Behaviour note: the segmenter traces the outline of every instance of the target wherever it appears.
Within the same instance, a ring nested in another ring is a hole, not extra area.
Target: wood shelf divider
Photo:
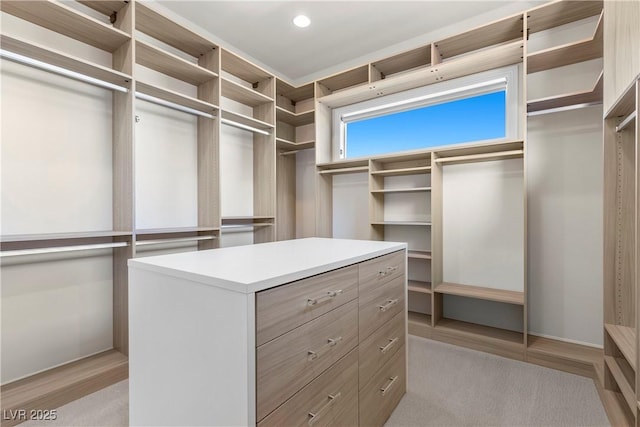
[[[408,280],[408,291],[426,294],[432,294],[432,289],[431,282],[427,282],[414,280]]]
[[[620,351],[630,365],[635,371],[636,367],[636,352],[635,348],[636,332],[634,328],[622,326],[621,325],[605,324],[605,329]]]
[[[434,292],[439,293],[493,301],[516,305],[524,305],[524,294],[523,292],[468,285],[449,283],[444,282],[435,286]]]

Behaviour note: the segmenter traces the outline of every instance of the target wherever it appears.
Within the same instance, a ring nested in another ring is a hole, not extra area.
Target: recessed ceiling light
[[[310,20],[307,16],[303,15],[297,15],[293,20],[293,22],[297,27],[304,28],[309,26],[311,21]]]

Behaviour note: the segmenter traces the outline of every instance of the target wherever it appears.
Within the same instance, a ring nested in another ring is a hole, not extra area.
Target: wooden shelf
[[[369,170],[368,166],[357,166],[355,167],[351,167],[337,168],[320,170],[318,173],[321,174],[343,174],[347,173],[366,172]]]
[[[298,87],[294,87],[283,81],[277,78],[276,83],[276,94],[296,103],[305,100],[314,98],[314,84],[312,83]]]
[[[632,413],[637,413],[637,403],[636,394],[634,390],[635,384],[632,386],[627,378],[631,378],[635,382],[635,374],[633,371],[629,372],[627,368],[624,367],[624,361],[619,362],[616,358],[609,356],[604,356],[604,360],[607,367],[611,373],[624,399],[627,403]]]
[[[169,228],[147,229],[136,230],[136,240],[141,241],[187,237],[202,235],[212,235],[212,232],[219,231],[219,227],[179,227],[175,228]]]
[[[135,13],[135,17],[136,29],[160,41],[189,54],[197,58],[214,50],[218,47],[205,38],[180,25],[158,12],[150,8],[143,2],[136,2]]]
[[[372,224],[370,225],[387,225],[412,226],[432,226],[431,222],[417,221],[375,221],[370,223]]]
[[[393,193],[403,193],[422,192],[426,192],[431,191],[431,187],[417,187],[413,188],[405,188],[391,189],[371,190],[371,193],[377,194],[382,193],[382,194]]]
[[[529,32],[535,33],[600,14],[603,8],[603,1],[555,1],[532,9],[527,12]]]
[[[435,286],[434,291],[438,293],[461,296],[472,298],[499,302],[517,305],[524,305],[524,293],[522,292],[467,285],[451,283],[441,283]]]
[[[129,88],[132,77],[107,67],[92,63],[76,57],[33,43],[17,38],[12,37],[2,34],[0,37],[0,43],[2,49],[59,67],[123,87]]]
[[[382,176],[397,176],[408,175],[427,174],[431,172],[431,166],[425,166],[423,167],[404,168],[398,169],[380,170],[371,172],[371,175]]]
[[[432,289],[431,282],[427,282],[412,280],[408,280],[408,291],[427,294],[432,294]]]
[[[75,232],[61,233],[26,234],[18,235],[6,235],[0,236],[0,244],[2,251],[48,248],[91,244],[106,243],[117,241],[125,241],[130,240],[133,232],[123,231],[109,231]]]
[[[196,64],[192,63],[143,41],[136,40],[136,62],[139,64],[159,72],[194,85],[199,85],[203,83],[216,78],[217,74]]]
[[[278,149],[288,151],[308,149],[315,147],[315,140],[304,141],[300,142],[295,142],[280,138],[276,137],[276,142]]]
[[[427,45],[383,59],[376,61],[371,64],[377,71],[381,73],[381,78],[386,78],[386,77],[400,72],[407,71],[420,67],[425,67],[431,65],[431,45]]]
[[[323,79],[317,82],[324,88],[328,89],[331,93],[343,90],[354,86],[365,85],[369,82],[369,72],[367,64]]]
[[[497,328],[450,319],[444,318],[437,322],[435,328],[441,332],[449,335],[464,338],[470,338],[481,341],[491,345],[508,347],[520,351],[524,350],[524,338],[522,333],[503,329]]]
[[[408,333],[412,335],[419,336],[426,338],[431,338],[432,322],[432,317],[430,314],[426,314],[410,311],[408,311]]]
[[[296,127],[310,124],[314,122],[314,112],[313,110],[300,113],[294,113],[288,110],[281,107],[276,107],[276,120],[289,124],[292,126]]]
[[[606,112],[605,117],[606,118],[626,116],[636,111],[636,81],[635,78],[613,104],[610,108],[610,110]]]
[[[127,0],[78,0],[78,3],[81,3],[105,15],[106,16],[110,16],[114,12],[118,12],[125,6],[130,2]]]
[[[535,112],[582,104],[598,102],[602,102],[603,92],[603,73],[601,72],[595,84],[592,89],[586,91],[569,93],[550,97],[531,100],[527,102],[527,112]]]
[[[222,48],[221,55],[221,69],[245,81],[254,84],[269,79],[273,77],[270,73],[230,52]]]
[[[636,352],[635,347],[636,331],[632,328],[619,325],[605,324],[605,329],[620,351],[634,370],[636,369]]]
[[[518,39],[522,42],[523,34],[523,25],[522,14],[518,14],[465,32],[434,43],[434,45],[439,53],[441,58],[451,58],[463,54]]]
[[[120,30],[82,13],[58,1],[52,0],[43,0],[39,1],[0,1],[0,10],[45,28],[106,51],[113,52],[132,38],[130,35]]]
[[[250,88],[246,87],[227,79],[223,78],[221,79],[222,85],[222,96],[236,101],[243,104],[253,107],[274,101],[273,99]]]
[[[504,142],[487,144],[481,144],[441,150],[436,151],[438,158],[435,159],[436,163],[447,163],[452,164],[467,163],[483,161],[501,160],[515,158],[522,158],[524,151],[524,145],[522,141],[508,141]]]
[[[594,364],[601,360],[603,356],[602,349],[593,348],[582,345],[560,341],[528,334],[528,343],[527,352],[532,353],[560,358],[570,361],[575,361],[587,364]]]
[[[589,60],[602,57],[603,51],[603,16],[601,15],[596,28],[592,37],[575,42],[531,53],[527,57],[527,73],[534,73]]]
[[[141,93],[174,103],[209,114],[215,115],[219,107],[213,104],[208,103],[199,99],[184,95],[180,93],[166,89],[137,80],[136,83],[136,91]]]
[[[274,125],[242,114],[227,110],[221,110],[221,114],[222,118],[238,123],[260,129],[265,130],[273,129]]]
[[[407,254],[408,258],[413,259],[432,259],[431,251],[407,250]]]
[[[23,409],[27,411],[37,409],[50,409],[55,408],[125,379],[128,377],[128,361],[126,356],[116,350],[111,350],[46,371],[18,381],[3,385],[0,389],[3,411]]]
[[[273,225],[274,216],[229,216],[227,217],[222,217],[221,221],[222,227],[232,225]]]

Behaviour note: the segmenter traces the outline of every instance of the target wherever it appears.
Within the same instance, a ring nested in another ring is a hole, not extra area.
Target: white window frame
[[[346,129],[348,123],[353,121],[377,117],[389,114],[462,99],[503,90],[506,90],[506,128],[505,137],[489,140],[471,141],[454,145],[461,146],[470,144],[498,142],[517,139],[520,134],[522,113],[520,88],[521,66],[517,64],[422,87],[361,102],[333,109],[332,114],[332,157],[334,161],[346,159],[347,145]]]

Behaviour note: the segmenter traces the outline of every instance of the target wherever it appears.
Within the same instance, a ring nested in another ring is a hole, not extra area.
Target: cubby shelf
[[[409,259],[432,259],[431,251],[410,250],[407,250],[407,255]]]
[[[387,189],[375,190],[371,190],[371,193],[378,194],[383,193],[381,194],[392,193],[403,193],[422,192],[426,192],[431,191],[431,187],[415,187],[413,188],[407,188]]]
[[[115,350],[111,350],[70,363],[2,386],[1,390],[3,411],[20,410],[48,409],[53,407],[42,407],[42,402],[55,402],[55,408],[120,381],[125,380],[128,376],[128,360],[126,356]]]
[[[534,73],[589,60],[602,57],[603,51],[603,15],[601,14],[593,35],[589,38],[536,52],[528,54],[527,59],[527,73]]]
[[[367,85],[369,81],[369,74],[368,65],[363,65],[329,77],[319,80],[318,83],[323,90],[331,93],[333,92],[337,92],[356,86]]]
[[[215,78],[219,76],[214,72],[202,67],[140,40],[136,40],[136,62],[141,65],[167,75],[194,85],[199,85]]]
[[[131,83],[132,77],[107,67],[92,63],[56,50],[52,49],[14,37],[9,36],[2,34],[0,37],[0,44],[4,50],[71,71],[78,73],[103,81],[123,87],[129,88]]]
[[[431,45],[426,45],[406,52],[376,61],[371,64],[372,70],[380,74],[379,78],[374,78],[372,73],[372,80],[380,80],[397,73],[411,70],[431,65]]]
[[[221,112],[221,117],[224,119],[229,120],[233,122],[263,130],[273,129],[274,125],[239,113],[234,112],[229,110],[223,109]]]
[[[252,89],[225,78],[221,79],[222,96],[233,100],[248,106],[254,107],[271,102],[273,102],[273,99]]]
[[[413,175],[430,173],[432,167],[428,166],[423,167],[403,168],[398,169],[380,170],[371,172],[371,175],[378,176],[383,176],[387,177],[394,176]]]
[[[527,102],[527,111],[530,113],[548,110],[582,104],[595,103],[602,102],[603,90],[603,73],[601,72],[598,77],[595,84],[591,89],[584,91],[569,93],[543,98],[531,100]]]
[[[426,294],[431,294],[432,292],[431,282],[426,282],[414,280],[408,280],[408,291]]]
[[[618,361],[618,359],[611,356],[604,356],[604,360],[607,367],[611,373],[624,399],[628,405],[630,410],[635,414],[637,407],[637,401],[634,389],[635,383],[633,386],[629,384],[628,378],[635,380],[635,374],[633,371],[629,372],[628,367],[625,367],[625,360]]]
[[[314,122],[314,112],[313,110],[300,113],[295,113],[288,110],[284,108],[277,106],[276,109],[276,120],[289,124],[295,127],[310,124]]]
[[[106,51],[112,52],[131,39],[130,35],[122,31],[74,9],[59,1],[50,0],[42,1],[0,1],[0,10],[45,28]]]
[[[136,83],[136,91],[162,100],[177,104],[209,114],[215,115],[219,107],[215,105],[186,95],[137,80]]]
[[[635,346],[636,332],[634,328],[622,326],[621,325],[605,324],[605,329],[609,336],[614,342],[627,361],[634,370],[636,369],[636,353]]]
[[[205,38],[191,31],[180,25],[158,12],[150,8],[143,2],[137,2],[135,9],[135,17],[136,29],[164,43],[189,54],[197,58],[217,48],[218,47]]]
[[[313,148],[315,144],[314,140],[295,142],[287,140],[286,139],[277,137],[276,140],[277,147],[282,150],[290,151],[295,150],[299,150]]]
[[[488,300],[493,301],[517,305],[524,305],[524,293],[522,292],[476,286],[451,283],[441,283],[435,286],[434,291],[438,293],[461,296],[478,299]]]

